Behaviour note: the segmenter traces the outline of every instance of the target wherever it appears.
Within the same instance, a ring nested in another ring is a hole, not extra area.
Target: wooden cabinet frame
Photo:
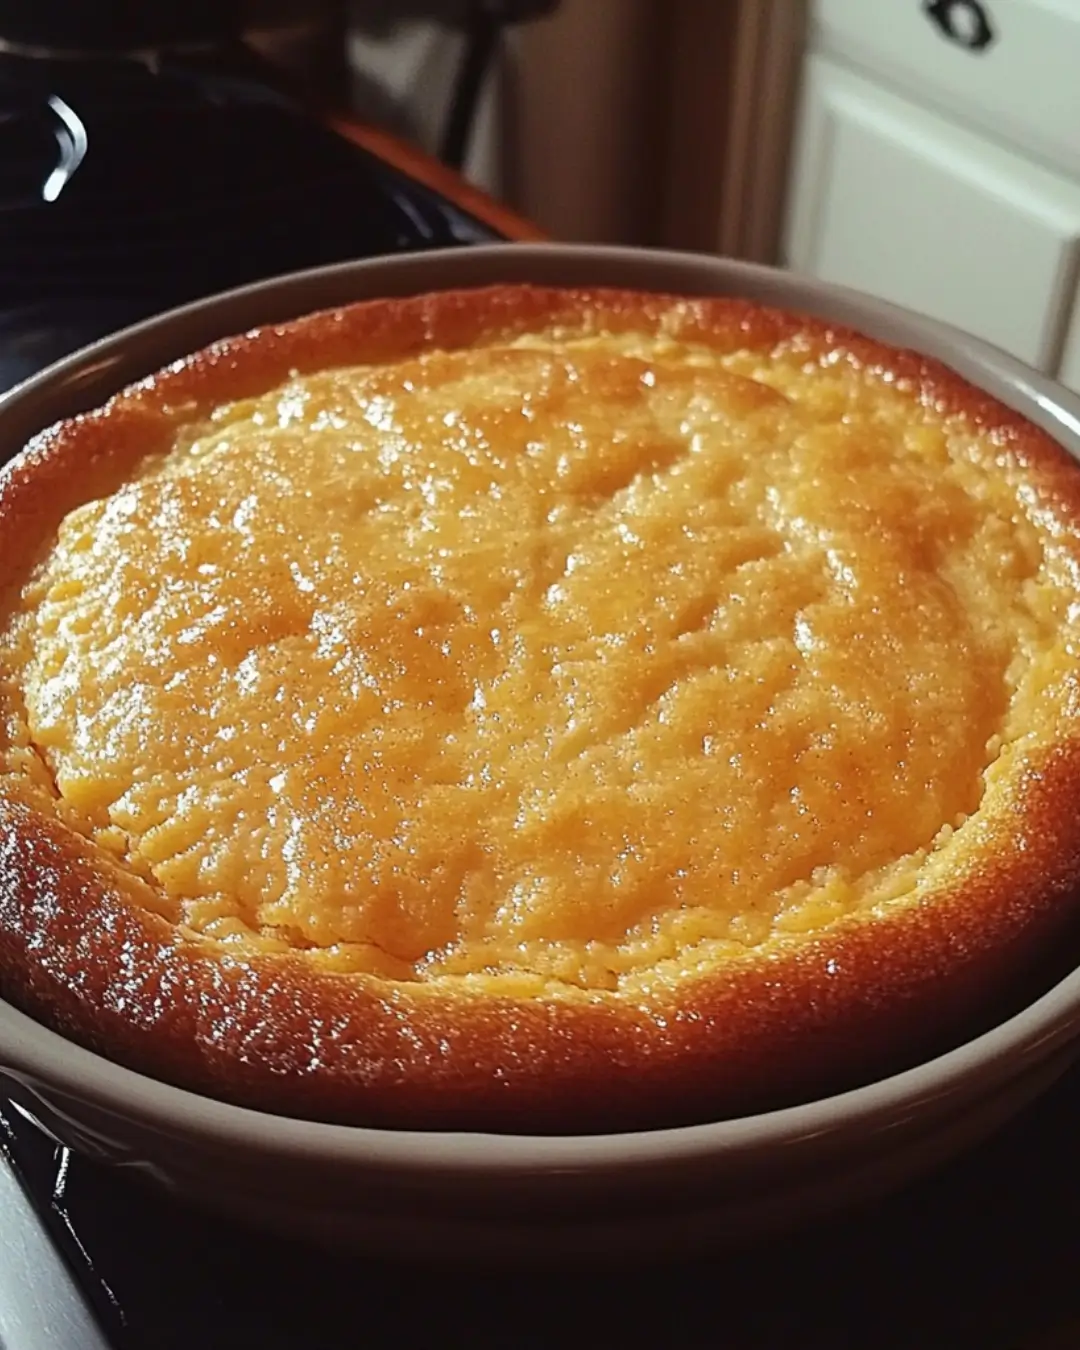
[[[808,18],[809,0],[675,0],[670,65],[671,110],[667,146],[667,187],[662,242],[763,262],[777,262],[800,71]]]

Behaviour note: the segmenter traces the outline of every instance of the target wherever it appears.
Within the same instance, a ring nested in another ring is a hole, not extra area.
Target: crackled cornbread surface
[[[649,335],[560,337],[557,329],[493,345],[299,377],[260,398],[221,406],[119,491],[69,513],[8,626],[0,654],[9,679],[9,770],[56,794],[63,817],[165,893],[180,923],[239,951],[300,949],[323,968],[526,992],[561,986],[634,993],[703,965],[917,895],[941,854],[978,823],[980,804],[1013,743],[1052,734],[1056,685],[1075,645],[1077,587],[1071,551],[1017,467],[968,421],[942,415],[840,352],[811,362],[795,340],[762,352],[726,352]]]

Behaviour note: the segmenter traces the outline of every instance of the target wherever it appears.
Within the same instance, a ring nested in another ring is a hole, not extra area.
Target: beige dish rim
[[[336,1125],[262,1113],[207,1098],[129,1070],[73,1043],[0,1000],[0,1067],[31,1089],[47,1085],[96,1107],[156,1128],[257,1150],[400,1170],[433,1172],[593,1172],[668,1164],[796,1145],[820,1136],[890,1127],[935,1102],[989,1090],[1080,1035],[1080,973],[1078,968],[1024,1009],[974,1039],[926,1063],[843,1094],[757,1116],[643,1132],[568,1136],[400,1131]],[[988,344],[870,297],[775,269],[689,254],[583,245],[488,245],[340,264],[262,281],[158,316],[76,353],[0,397],[0,437],[8,423],[18,444],[34,429],[73,410],[62,401],[105,372],[113,389],[132,377],[133,351],[162,366],[152,353],[174,334],[233,314],[219,334],[252,326],[250,314],[269,304],[266,322],[331,304],[349,299],[433,288],[417,278],[446,269],[445,285],[483,284],[495,280],[538,280],[537,272],[561,273],[563,284],[617,284],[596,272],[623,273],[624,284],[650,286],[646,273],[673,289],[702,290],[703,276],[770,302],[809,310],[938,357],[1045,426],[1080,459],[1080,399]]]

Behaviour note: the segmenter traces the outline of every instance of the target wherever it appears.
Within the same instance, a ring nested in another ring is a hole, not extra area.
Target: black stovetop
[[[491,240],[495,234],[449,202],[302,114],[295,103],[249,72],[243,60],[161,58],[47,61],[0,54],[0,390],[97,337],[174,306],[260,278],[365,255]]]

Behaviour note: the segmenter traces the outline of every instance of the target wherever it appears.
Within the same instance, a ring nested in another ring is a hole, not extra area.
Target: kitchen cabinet
[[[817,0],[811,7],[810,43],[813,51],[845,59],[909,92],[919,102],[945,111],[1080,178],[1080,0],[934,0]]]
[[[1010,83],[1002,93],[998,123],[984,65],[960,64],[963,76],[946,89],[942,73],[954,59],[977,64],[981,56],[928,26],[929,0],[879,0],[873,7],[847,0],[821,0],[815,9],[803,70],[786,214],[783,260],[800,271],[871,292],[977,334],[1080,389],[1080,79],[1062,82],[1060,51],[1046,62],[1044,83],[1035,60],[1039,41],[1075,39],[1080,60],[1080,3],[1019,0],[956,8],[988,18],[1000,68],[1009,41]],[[1013,31],[1002,25],[1002,15],[1019,16],[1030,9],[1041,21]],[[1076,111],[1067,128],[1059,125],[1071,101]],[[966,40],[979,36],[971,26],[955,30]]]

